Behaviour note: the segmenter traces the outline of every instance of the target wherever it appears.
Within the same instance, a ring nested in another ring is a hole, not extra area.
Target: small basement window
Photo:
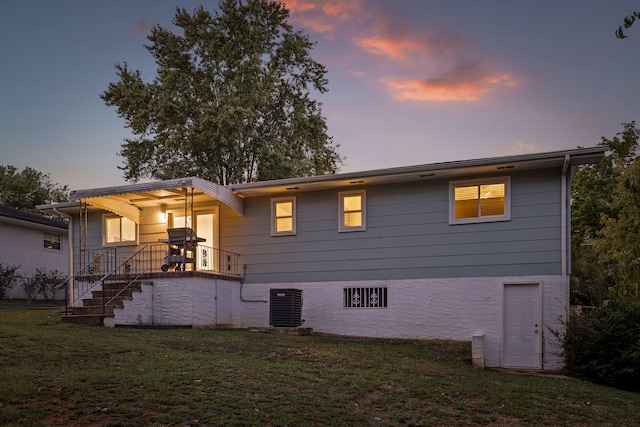
[[[60,251],[61,249],[61,235],[57,233],[44,233],[44,249],[51,250],[55,250]]]
[[[499,221],[511,220],[510,201],[510,177],[499,177],[476,180],[456,181],[450,183],[450,224],[458,224]]]
[[[349,288],[344,288],[343,292],[344,308],[387,308],[387,287],[347,287]]]

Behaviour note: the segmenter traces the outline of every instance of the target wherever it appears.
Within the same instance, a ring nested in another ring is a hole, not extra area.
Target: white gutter
[[[69,219],[68,234],[69,256],[69,275],[70,279],[67,284],[67,295],[69,299],[66,303],[73,302],[74,300],[74,278],[74,256],[73,233],[73,218],[71,215],[61,212],[53,205],[53,211],[57,214],[65,217]]]
[[[568,256],[567,252],[568,248],[568,220],[567,215],[569,202],[568,197],[567,172],[570,162],[570,155],[566,153],[561,175],[561,259],[561,280],[563,305],[565,308],[565,316],[569,315],[570,296],[569,293],[569,284],[567,279],[568,271]]]

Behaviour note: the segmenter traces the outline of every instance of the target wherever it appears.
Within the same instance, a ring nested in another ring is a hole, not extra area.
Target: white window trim
[[[63,244],[62,235],[61,233],[49,232],[44,232],[43,237],[43,244],[47,241],[46,236],[48,235],[53,236],[53,235],[57,236],[59,240],[60,247],[59,249],[53,248],[47,248],[46,245],[43,249],[46,251],[59,252],[61,252],[63,248]]]
[[[107,233],[106,220],[109,218],[123,218],[122,216],[115,214],[102,214],[102,238],[103,246],[107,247],[118,246],[137,246],[139,241],[139,224],[134,222],[135,226],[135,241],[115,242],[107,242]]]
[[[352,191],[346,191],[338,193],[338,231],[343,232],[366,231],[366,217],[367,219],[366,210],[367,205],[366,200],[366,190],[356,190]],[[344,203],[344,197],[353,195],[361,195],[362,199],[362,225],[360,226],[348,227],[343,225]]]
[[[454,181],[449,182],[449,225],[492,222],[507,221],[511,220],[511,193],[510,176],[495,177]],[[500,215],[466,218],[455,218],[455,187],[474,185],[499,184],[501,183],[505,184],[504,207],[504,214]]]
[[[271,199],[271,236],[285,236],[296,235],[297,212],[296,201],[296,196],[291,196],[289,197],[283,197]],[[275,209],[277,203],[282,203],[285,202],[292,202],[292,230],[282,231],[276,231],[276,207]]]

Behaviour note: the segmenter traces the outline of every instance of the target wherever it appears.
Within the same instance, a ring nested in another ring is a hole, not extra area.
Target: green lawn
[[[254,426],[375,426],[398,425],[457,426],[481,425],[500,426],[534,425],[603,426],[640,426],[640,394],[608,388],[573,379],[546,377],[480,370],[470,366],[470,344],[454,342],[276,335],[240,330],[153,330],[111,329],[62,323],[59,308],[28,309],[0,303],[0,426],[203,426],[207,425]]]

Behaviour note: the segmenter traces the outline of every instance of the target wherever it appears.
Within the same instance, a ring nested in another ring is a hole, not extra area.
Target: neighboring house
[[[466,340],[473,342],[474,362],[481,366],[555,369],[563,366],[556,334],[568,312],[570,261],[570,185],[576,165],[598,162],[605,154],[606,146],[543,153],[222,186],[195,177],[71,192],[72,203],[38,207],[46,211],[55,208],[72,216],[76,282],[72,290],[76,306],[95,304],[100,298],[88,299],[87,290],[104,278],[125,278],[145,281],[119,308],[102,311],[105,325],[140,323],[208,327],[263,327],[276,324],[275,302],[293,289],[292,304],[302,303],[301,314],[305,326],[319,332],[355,336]],[[194,229],[200,243],[178,242],[168,254],[167,229]],[[187,246],[187,271],[174,271],[176,265],[166,255],[182,254]]]
[[[30,278],[35,272],[36,268],[43,268],[60,271],[64,276],[68,275],[70,266],[67,223],[0,205],[0,260],[6,264],[20,266],[18,273],[26,278]],[[27,295],[20,283],[7,292],[7,297],[11,299],[26,299]],[[64,291],[57,296],[58,299],[64,299]]]

